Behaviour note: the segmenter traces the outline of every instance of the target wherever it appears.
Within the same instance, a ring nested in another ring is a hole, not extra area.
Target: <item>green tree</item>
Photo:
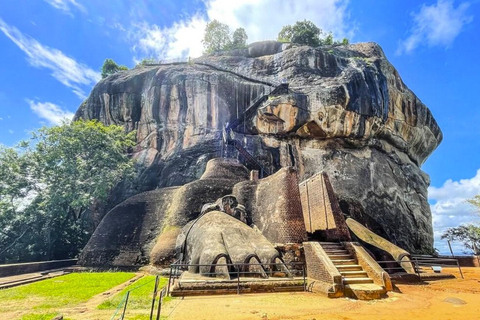
[[[127,155],[127,150],[134,146],[135,132],[125,133],[121,126],[106,126],[96,121],[79,121],[53,127],[40,129],[33,134],[30,143],[23,143],[16,148],[0,148],[0,235],[0,261],[20,261],[69,258],[75,256],[85,244],[93,230],[92,213],[94,206],[105,203],[111,191],[117,183],[129,177],[133,171],[133,164]]]
[[[106,59],[103,64],[102,67],[102,72],[101,74],[102,78],[106,78],[106,77],[119,71],[125,70],[129,70],[128,69],[126,66],[120,65],[120,66],[115,63],[112,59]]]
[[[137,63],[135,67],[137,68],[138,67],[147,65],[152,64],[157,64],[158,62],[158,60],[153,57],[145,57],[147,58],[143,58],[140,62]]]
[[[333,45],[334,43],[333,34],[332,32],[328,32],[330,33],[320,42],[324,45]]]
[[[234,32],[232,38],[232,48],[234,49],[238,49],[245,48],[247,43],[246,42],[248,38],[247,34],[244,28],[237,28]]]
[[[284,42],[289,42],[303,45],[307,45],[315,47],[321,45],[338,45],[340,44],[345,45],[349,45],[349,40],[345,37],[341,42],[336,40],[335,40],[332,31],[326,34],[312,22],[307,20],[302,21],[298,21],[293,25],[287,25],[282,28],[277,37],[277,41]]]
[[[221,23],[217,20],[213,20],[207,24],[205,31],[204,37],[202,41],[206,54],[212,53],[218,51],[226,50],[230,49],[232,45],[230,37],[230,31],[228,25]]]
[[[480,195],[478,195],[476,196],[471,199],[467,200],[467,202],[474,206],[476,209],[478,214],[480,214]]]
[[[447,229],[440,238],[447,239],[451,241],[461,241],[466,248],[472,250],[475,255],[480,255],[480,227],[474,224],[464,224],[466,225],[461,225],[457,227]]]
[[[322,30],[316,26],[313,22],[306,20],[302,21],[298,21],[292,26],[290,25],[284,26],[278,35],[278,41],[285,42],[290,42],[305,45],[314,46],[318,46],[321,44],[321,40]]]

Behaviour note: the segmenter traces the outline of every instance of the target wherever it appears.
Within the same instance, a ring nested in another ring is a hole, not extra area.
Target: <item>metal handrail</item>
[[[416,256],[412,256],[412,259],[409,261],[414,265],[414,269],[418,276],[420,276],[420,267],[425,266],[430,266],[451,267],[457,267],[462,279],[465,279],[459,263],[458,259],[450,258],[421,257]],[[385,270],[392,270],[399,269],[404,270],[404,268],[400,267],[402,263],[404,263],[407,261],[395,260],[389,260],[387,261],[377,261],[377,263],[382,264],[391,263],[395,263],[399,264],[399,267],[381,267]],[[445,262],[450,262],[453,264],[448,264]]]
[[[285,273],[291,275],[284,278],[296,278],[291,274],[296,274],[300,273],[300,275],[303,279],[303,290],[306,291],[307,287],[305,264],[301,262],[283,263],[269,263],[265,264],[259,263],[237,263],[207,264],[198,264],[178,263],[178,259],[177,262],[171,263],[170,268],[169,278],[166,295],[169,295],[171,291],[170,289],[174,282],[174,280],[179,278],[181,269],[186,269],[190,267],[209,267],[216,266],[229,268],[231,274],[236,275],[237,291],[238,295],[240,292],[240,282],[249,282],[240,280],[241,275],[255,273],[249,270],[243,270],[242,267],[249,266],[259,266],[265,271],[264,267],[269,266],[270,272],[273,271],[273,267],[279,266],[278,271],[282,271],[282,268],[286,268]],[[206,272],[201,275],[212,276],[217,274],[214,272]],[[301,270],[297,269],[292,269],[292,267],[301,267]],[[290,268],[286,267],[290,265]]]

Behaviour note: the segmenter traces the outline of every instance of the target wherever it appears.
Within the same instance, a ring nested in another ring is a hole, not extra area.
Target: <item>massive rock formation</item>
[[[265,42],[250,45],[248,49],[207,56],[185,63],[146,66],[120,72],[100,81],[76,113],[76,118],[97,119],[106,124],[118,124],[137,131],[138,144],[134,156],[144,167],[139,178],[143,191],[167,187],[180,186],[200,178],[209,159],[223,155],[222,131],[227,124],[235,124],[231,134],[270,174],[288,166],[297,168],[300,182],[321,171],[328,173],[343,211],[387,239],[411,252],[430,252],[433,246],[433,237],[431,215],[427,199],[428,176],[419,167],[442,140],[442,134],[430,111],[405,85],[378,45],[369,42],[344,46],[327,46],[316,48]],[[277,89],[281,82],[289,82],[289,88]],[[246,109],[253,104],[254,113]],[[245,163],[252,170],[254,165]]]

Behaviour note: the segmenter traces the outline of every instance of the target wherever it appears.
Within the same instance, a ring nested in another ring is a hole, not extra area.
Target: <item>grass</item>
[[[54,317],[58,315],[57,313],[53,313],[49,312],[47,313],[36,314],[32,314],[26,315],[21,317],[20,320],[50,320]]]
[[[20,320],[36,320],[51,319],[56,315],[59,308],[74,306],[87,301],[94,296],[120,284],[134,277],[135,273],[117,272],[105,272],[101,273],[74,273],[8,289],[0,290],[0,313],[6,312],[23,311],[31,311],[31,314],[24,315]]]
[[[111,298],[105,301],[96,308],[101,310],[112,309],[116,309],[120,303],[125,297],[127,291],[131,291],[129,297],[128,305],[128,309],[150,309],[152,300],[152,296],[155,282],[155,276],[145,276],[139,280],[125,288],[125,289]],[[160,278],[159,286],[159,290],[165,286],[168,282],[168,279],[164,278]],[[170,298],[167,297],[163,300],[165,301]]]

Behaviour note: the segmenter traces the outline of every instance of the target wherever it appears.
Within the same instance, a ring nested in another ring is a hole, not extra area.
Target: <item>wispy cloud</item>
[[[55,8],[60,10],[64,13],[72,15],[71,14],[71,8],[75,8],[83,12],[87,12],[86,11],[85,7],[80,4],[75,0],[43,0]]]
[[[135,42],[133,47],[133,51],[138,54],[149,57],[164,58],[168,59],[185,57],[189,56],[196,57],[202,55],[203,47],[201,42],[207,21],[201,15],[196,15],[189,20],[176,22],[170,28],[161,28],[154,24],[152,25],[145,23],[136,24],[131,32]]]
[[[7,131],[11,134],[15,133],[14,132],[14,131],[10,129],[10,130]]]
[[[31,110],[41,118],[47,120],[50,124],[57,125],[61,124],[64,121],[68,121],[72,119],[74,115],[72,112],[63,109],[59,106],[55,104],[48,102],[37,102],[27,99],[26,98],[26,102],[30,105]]]
[[[472,198],[476,195],[480,194],[480,168],[474,177],[469,179],[464,179],[457,181],[448,180],[440,187],[429,187],[429,199],[431,203],[431,207],[436,244],[437,248],[445,253],[448,251],[445,240],[440,240],[440,237],[447,228],[459,226],[461,224],[480,220],[480,217],[474,215],[475,211],[473,206],[465,201]]]
[[[184,20],[175,22],[171,27],[160,28],[157,24],[138,23],[130,32],[130,37],[134,42],[133,49],[136,54],[166,59],[188,57],[186,56],[196,57],[201,55],[203,50],[202,40],[207,22],[211,20],[216,19],[230,26],[231,31],[239,27],[245,28],[249,37],[249,42],[271,39],[276,39],[278,33],[284,25],[291,24],[304,19],[310,20],[325,31],[331,31],[338,37],[353,37],[353,29],[348,20],[349,16],[347,8],[347,0],[325,0],[321,1],[313,0],[296,1],[282,0],[241,0],[235,1],[213,0],[203,0],[207,12],[200,12]],[[270,17],[284,17],[281,19],[268,19],[265,15],[266,11]]]
[[[462,31],[464,26],[472,21],[473,17],[469,15],[467,11],[469,7],[469,3],[461,3],[455,8],[452,0],[437,0],[437,3],[430,6],[423,4],[418,13],[412,13],[413,21],[413,27],[410,32],[410,35],[405,40],[401,41],[397,50],[397,54],[410,53],[418,47],[422,45],[426,45],[430,47],[436,46],[440,46],[448,48]]]
[[[27,56],[27,60],[31,66],[38,68],[45,68],[50,70],[52,76],[64,85],[70,88],[79,98],[84,99],[86,98],[84,89],[90,89],[89,87],[93,85],[101,79],[100,73],[66,55],[58,49],[47,47],[31,37],[22,33],[16,28],[9,25],[0,18],[0,30],[18,46]]]

